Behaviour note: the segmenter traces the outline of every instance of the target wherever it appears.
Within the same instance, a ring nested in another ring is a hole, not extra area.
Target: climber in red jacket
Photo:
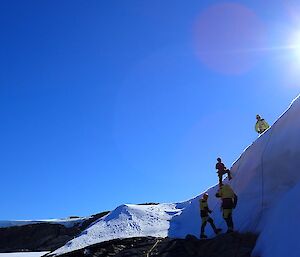
[[[231,180],[232,178],[229,168],[228,170],[222,162],[221,158],[217,158],[217,162],[216,166],[217,172],[219,179],[219,185],[222,185],[223,175],[227,174],[228,175],[228,179]]]

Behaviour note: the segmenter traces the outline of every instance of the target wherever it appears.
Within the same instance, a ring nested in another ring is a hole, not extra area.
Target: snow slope
[[[239,197],[238,205],[234,212],[235,229],[241,232],[256,232],[261,233],[253,254],[265,257],[281,257],[285,255],[291,257],[300,256],[300,247],[298,243],[298,234],[300,210],[298,199],[300,195],[300,103],[299,96],[293,102],[286,112],[263,134],[251,145],[247,148],[233,165],[231,169],[234,177],[229,183]],[[78,237],[53,253],[57,255],[82,248],[86,246],[115,238],[142,236],[173,237],[182,238],[189,234],[199,235],[200,231],[199,202],[201,195],[186,202],[174,204],[163,204],[151,206],[122,205],[106,216],[100,219],[93,224]],[[218,226],[226,230],[225,223],[222,218],[219,200],[214,196],[218,186],[214,186],[207,191],[210,195],[209,206],[213,211],[212,216]],[[207,225],[206,234],[213,236],[211,229]]]

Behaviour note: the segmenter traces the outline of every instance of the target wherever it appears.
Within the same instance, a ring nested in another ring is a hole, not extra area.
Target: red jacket
[[[216,165],[216,170],[217,168],[218,172],[222,172],[226,170],[226,169],[225,165],[221,162],[220,164],[219,161]]]

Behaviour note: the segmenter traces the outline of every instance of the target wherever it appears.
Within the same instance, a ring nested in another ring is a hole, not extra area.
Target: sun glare
[[[292,50],[293,48],[294,53],[299,60],[300,62],[300,31],[292,35],[289,43],[291,44],[289,45]]]

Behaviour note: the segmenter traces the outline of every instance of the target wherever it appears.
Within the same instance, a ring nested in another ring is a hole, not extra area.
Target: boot
[[[214,231],[216,235],[220,234],[222,230],[223,229],[218,228],[217,227]]]
[[[208,238],[205,234],[201,234],[200,237],[202,239],[207,239]]]

